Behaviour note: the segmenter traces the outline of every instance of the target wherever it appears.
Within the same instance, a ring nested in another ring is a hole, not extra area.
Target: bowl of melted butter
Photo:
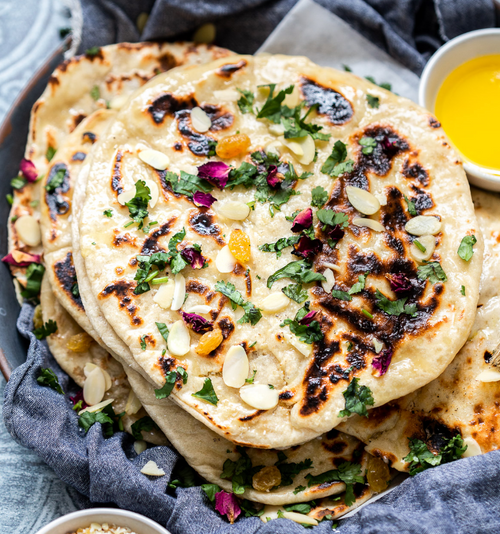
[[[435,114],[450,140],[462,157],[465,170],[472,184],[489,190],[500,191],[500,151],[499,147],[500,111],[500,29],[485,29],[467,33],[451,40],[439,49],[428,62],[422,74],[419,90],[419,104]]]

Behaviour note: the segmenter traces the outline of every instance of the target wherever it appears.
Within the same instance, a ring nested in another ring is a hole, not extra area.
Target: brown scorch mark
[[[126,310],[129,316],[131,325],[136,326],[143,324],[143,319],[137,315],[139,308],[132,302],[133,294],[135,287],[135,283],[124,280],[118,280],[108,285],[99,293],[98,298],[101,299],[107,298],[113,294],[118,300],[119,307]]]
[[[72,253],[68,252],[65,258],[57,262],[53,266],[54,274],[62,290],[69,296],[72,301],[83,312],[84,308],[79,292],[75,291],[75,286],[77,283],[76,271],[73,262]]]

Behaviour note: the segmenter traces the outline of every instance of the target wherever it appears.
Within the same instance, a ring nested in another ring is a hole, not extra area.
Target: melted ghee
[[[498,136],[500,125],[500,54],[482,56],[466,62],[451,72],[440,87],[435,104],[435,114],[453,143],[462,154],[464,158],[480,166],[495,170],[500,172],[500,154]]]

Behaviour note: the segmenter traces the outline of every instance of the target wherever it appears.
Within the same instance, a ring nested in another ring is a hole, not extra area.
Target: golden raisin
[[[367,481],[372,491],[379,493],[387,489],[390,478],[390,471],[389,467],[381,458],[375,457],[370,455],[368,458],[366,472]]]
[[[39,303],[34,310],[33,320],[33,324],[34,328],[40,328],[44,325],[43,320],[41,305]]]
[[[236,260],[240,261],[244,263],[249,261],[251,249],[250,248],[250,239],[248,235],[239,229],[234,229],[231,233],[228,245],[230,251]]]
[[[247,151],[250,146],[251,142],[250,138],[245,134],[235,134],[237,135],[227,136],[218,141],[216,149],[216,155],[223,159],[228,159],[233,158]]]
[[[195,350],[198,355],[203,356],[207,356],[211,352],[217,348],[223,341],[223,337],[222,333],[220,329],[215,329],[205,333],[200,339],[198,345]]]
[[[255,490],[260,491],[268,491],[272,489],[272,488],[281,484],[281,474],[279,470],[276,466],[268,466],[263,468],[254,475],[252,479],[252,485]]]
[[[93,342],[93,338],[85,332],[81,332],[72,336],[68,341],[66,345],[67,348],[72,351],[78,353],[84,352],[88,350]]]

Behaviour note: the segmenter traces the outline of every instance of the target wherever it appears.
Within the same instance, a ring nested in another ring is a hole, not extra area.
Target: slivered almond
[[[136,440],[133,445],[135,452],[139,455],[147,449],[147,443],[143,440]]]
[[[296,349],[302,354],[308,358],[312,353],[312,344],[308,344],[301,341],[295,336],[287,333],[285,333],[285,338],[289,344],[293,346]]]
[[[90,406],[78,412],[78,415],[80,415],[86,411],[93,413],[96,412],[100,411],[105,407],[114,402],[114,399],[106,399],[106,400],[92,406]]]
[[[170,162],[169,157],[165,154],[159,151],[152,149],[146,149],[139,152],[138,157],[145,163],[157,170],[165,170],[168,166]]]
[[[249,364],[246,352],[241,345],[230,347],[225,357],[222,372],[223,381],[228,387],[239,388],[244,385],[249,372]]]
[[[335,277],[333,272],[332,269],[328,268],[323,272],[323,276],[327,279],[323,281],[322,282],[322,286],[323,290],[327,293],[331,292],[335,283]]]
[[[119,203],[123,206],[128,202],[134,198],[135,194],[135,188],[124,191],[118,195],[117,199]]]
[[[341,268],[337,265],[330,262],[324,262],[323,265],[328,268],[332,269],[332,270],[337,272],[341,272]]]
[[[212,124],[210,119],[204,110],[199,107],[196,107],[191,110],[191,124],[194,130],[198,132],[203,133],[209,130]]]
[[[154,461],[150,460],[144,466],[141,470],[141,473],[151,476],[163,476],[165,475],[165,471],[163,469],[159,468],[157,464]]]
[[[283,147],[283,144],[279,141],[273,141],[266,146],[265,149],[266,154],[271,154],[280,157],[280,152]]]
[[[146,186],[149,188],[150,192],[151,199],[150,199],[148,204],[150,208],[154,208],[158,200],[159,196],[159,189],[157,183],[154,181],[149,179],[145,179]]]
[[[370,229],[378,232],[382,232],[386,230],[385,229],[383,225],[377,221],[367,218],[355,218],[352,220],[352,224],[356,226],[362,227],[366,227]]]
[[[290,139],[282,139],[283,144],[288,147],[290,151],[295,154],[297,160],[304,165],[309,165],[313,160],[315,156],[315,151],[316,149],[314,141],[311,136],[308,135],[300,138]]]
[[[131,389],[128,396],[124,410],[129,415],[133,415],[137,413],[142,407],[142,405],[140,401],[132,389]]]
[[[268,128],[269,132],[274,135],[277,136],[283,135],[285,133],[285,129],[283,125],[279,124],[275,124],[271,123]]]
[[[83,389],[83,397],[86,403],[91,406],[97,404],[101,402],[104,396],[106,390],[105,387],[105,378],[103,373],[101,369],[96,366],[89,374],[85,381]]]
[[[161,308],[165,309],[169,309],[172,303],[174,293],[175,283],[173,279],[169,279],[166,283],[160,285],[160,286],[153,298],[153,301],[157,303]]]
[[[476,440],[469,436],[469,437],[464,438],[463,442],[467,447],[467,448],[463,454],[462,457],[468,457],[477,456],[482,454],[482,451],[480,446]]]
[[[348,186],[344,189],[346,189],[347,196],[349,201],[355,209],[362,213],[366,215],[372,215],[379,211],[380,207],[380,202],[374,195],[367,191],[363,189],[356,187],[352,186]]]
[[[476,378],[476,380],[482,382],[493,382],[500,381],[500,371],[492,368],[482,371]]]
[[[217,211],[222,215],[230,220],[241,221],[247,218],[250,212],[250,207],[246,204],[242,202],[236,201],[227,201],[220,205]]]
[[[84,367],[83,371],[86,378],[87,378],[92,371],[99,366],[91,362],[87,362]]]
[[[14,226],[18,236],[22,242],[31,247],[37,247],[41,242],[41,233],[40,226],[38,220],[34,217],[30,215],[23,215],[15,220]]]
[[[186,285],[184,276],[180,273],[175,275],[174,284],[175,282],[173,296],[171,306],[171,310],[175,311],[179,310],[182,306],[184,302],[186,291],[185,285]]]
[[[211,306],[205,305],[195,305],[185,309],[185,312],[188,313],[202,314],[206,314],[210,313],[212,310]]]
[[[416,261],[421,262],[429,260],[433,253],[435,249],[435,237],[432,235],[425,235],[417,238],[417,242],[426,250],[420,250],[414,242],[410,248],[410,253]]]
[[[441,223],[436,217],[432,216],[424,216],[420,215],[410,219],[405,226],[405,230],[410,234],[418,236],[429,235],[436,235],[441,229]]]
[[[374,195],[377,199],[379,202],[381,206],[386,206],[388,202],[387,200],[387,196],[383,193],[375,193]]]
[[[263,410],[270,410],[277,406],[279,399],[279,393],[277,389],[272,389],[266,384],[250,384],[240,388],[239,392],[242,399],[245,403],[256,409]]]
[[[172,326],[170,330],[167,343],[169,352],[175,356],[183,356],[187,354],[190,349],[190,336],[189,331],[185,325],[183,320],[177,320]]]
[[[259,307],[262,311],[270,313],[275,313],[281,311],[286,308],[290,304],[290,300],[283,292],[279,291],[271,294],[261,301]]]
[[[376,338],[373,339],[373,344],[375,351],[377,354],[380,353],[383,348],[384,344],[379,340]]]
[[[285,511],[282,516],[287,519],[291,520],[297,523],[315,526],[319,524],[317,520],[307,515],[296,512],[292,512]]]
[[[216,257],[215,263],[217,270],[221,273],[229,273],[233,271],[236,264],[236,260],[232,254],[230,250],[228,244],[219,251]]]
[[[105,390],[108,391],[112,386],[112,381],[110,376],[108,372],[105,370],[101,368],[101,370],[105,379]]]

